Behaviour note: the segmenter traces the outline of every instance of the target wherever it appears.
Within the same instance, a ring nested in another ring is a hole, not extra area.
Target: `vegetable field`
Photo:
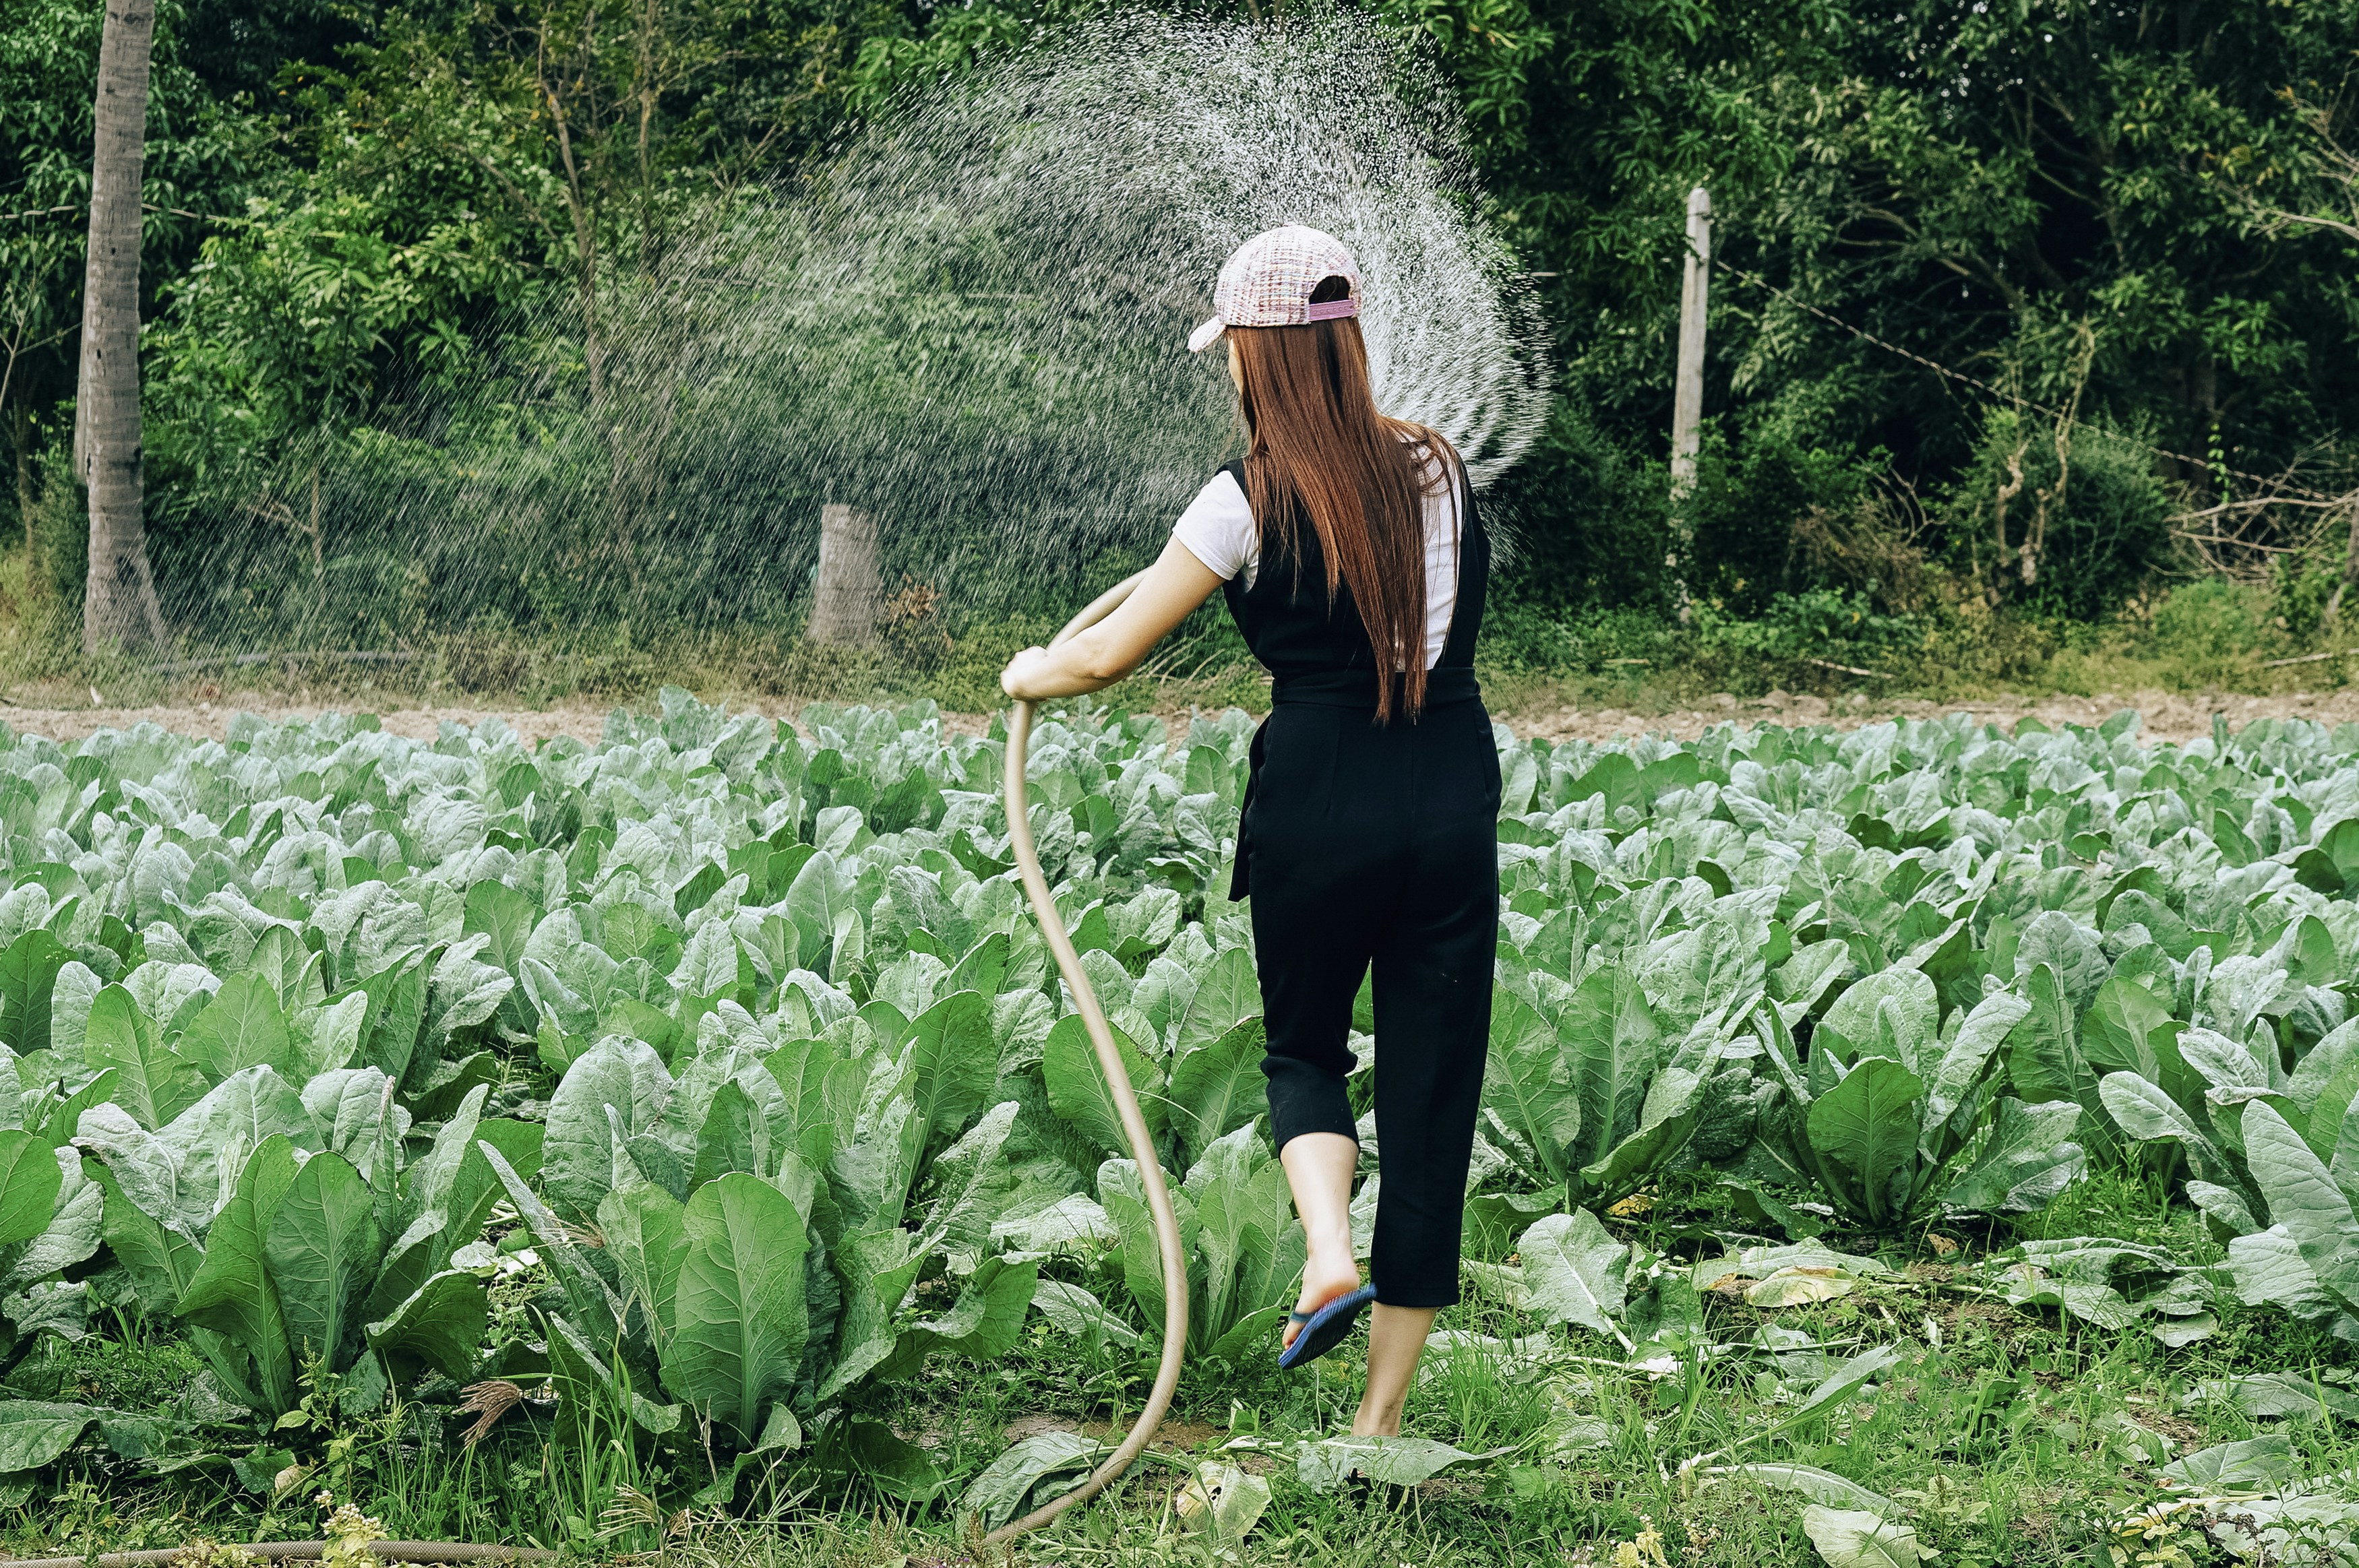
[[[2267,721],[2181,747],[2142,747],[2130,713],[2091,731],[1910,721],[1851,731],[1717,729],[1691,745],[1501,742],[1503,928],[1462,1305],[1446,1314],[1402,1440],[1339,1439],[1350,1367],[1287,1381],[1267,1369],[1304,1252],[1263,1117],[1259,1007],[1245,910],[1223,898],[1252,720],[1236,711],[1188,725],[1083,708],[1043,722],[1033,747],[1034,831],[1069,927],[1127,1049],[1190,1242],[1190,1365],[1173,1445],[1041,1552],[1049,1561],[1348,1560],[1919,1562],[2359,1562],[2359,728]],[[235,727],[226,746],[144,728],[61,747],[0,730],[0,1519],[68,1551],[309,1532],[321,1494],[404,1527],[603,1553],[655,1550],[751,1518],[807,1527],[820,1560],[886,1561],[998,1524],[1082,1476],[1145,1390],[1163,1300],[1139,1177],[1008,860],[996,739],[946,735],[931,709],[807,708],[793,726],[665,695],[660,714],[527,751],[498,722],[410,742],[358,719]],[[1371,1121],[1355,1211],[1372,1220],[1383,1164]]]

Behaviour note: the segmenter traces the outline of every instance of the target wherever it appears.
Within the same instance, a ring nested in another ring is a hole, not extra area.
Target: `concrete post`
[[[1671,467],[1674,492],[1682,495],[1694,484],[1699,447],[1711,251],[1711,202],[1705,188],[1696,187],[1688,197],[1686,230],[1687,254],[1684,259],[1671,440]]]
[[[876,525],[874,514],[843,503],[823,504],[821,515],[821,540],[812,606],[807,631],[809,641],[849,646],[867,646],[875,643],[881,608]]]

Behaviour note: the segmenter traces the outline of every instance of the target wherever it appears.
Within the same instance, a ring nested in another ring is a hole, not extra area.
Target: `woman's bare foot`
[[[1302,1289],[1296,1311],[1308,1314],[1360,1287],[1361,1280],[1352,1244],[1349,1202],[1351,1184],[1360,1152],[1355,1140],[1332,1132],[1308,1132],[1291,1137],[1279,1151],[1296,1210],[1304,1227],[1307,1252]],[[1291,1321],[1284,1332],[1283,1346],[1292,1346],[1303,1325]]]
[[[1323,1249],[1313,1252],[1307,1260],[1302,1289],[1295,1311],[1306,1314],[1359,1288],[1362,1281],[1347,1243],[1339,1249]],[[1290,1346],[1305,1325],[1299,1321],[1288,1321],[1283,1333],[1282,1346]]]
[[[1403,1309],[1376,1303],[1372,1315],[1369,1336],[1368,1379],[1351,1430],[1355,1436],[1397,1436],[1401,1433],[1405,1405],[1421,1354],[1437,1315],[1436,1309]]]

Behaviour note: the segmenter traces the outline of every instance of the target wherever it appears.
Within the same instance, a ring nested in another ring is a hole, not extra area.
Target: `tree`
[[[84,607],[83,644],[86,654],[113,646],[163,645],[167,636],[146,546],[138,346],[142,175],[154,9],[151,0],[109,0],[101,46],[75,449],[76,468],[89,492],[89,568]]]

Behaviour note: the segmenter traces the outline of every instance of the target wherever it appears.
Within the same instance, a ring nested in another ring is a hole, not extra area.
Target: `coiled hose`
[[[379,1541],[369,1544],[365,1550],[379,1562],[426,1564],[554,1562],[560,1554],[555,1551],[505,1546],[403,1541]],[[190,1547],[118,1552],[107,1553],[10,1561],[7,1568],[165,1568],[190,1552]],[[264,1563],[321,1561],[329,1544],[324,1540],[250,1543],[221,1550],[241,1552]]]
[[[1125,1440],[1082,1485],[985,1537],[986,1544],[1002,1544],[1050,1521],[1068,1509],[1088,1500],[1123,1474],[1150,1442],[1174,1398],[1188,1334],[1188,1275],[1178,1220],[1157,1151],[1097,996],[1084,973],[1038,862],[1027,816],[1027,772],[1034,704],[1020,699],[1014,704],[1007,730],[1005,790],[1011,844],[1031,906],[1091,1039],[1145,1188],[1147,1206],[1155,1226],[1163,1274],[1165,1321],[1161,1359],[1154,1387]],[[1093,601],[1057,634],[1052,648],[1104,619],[1127,599],[1145,573],[1123,580]]]

